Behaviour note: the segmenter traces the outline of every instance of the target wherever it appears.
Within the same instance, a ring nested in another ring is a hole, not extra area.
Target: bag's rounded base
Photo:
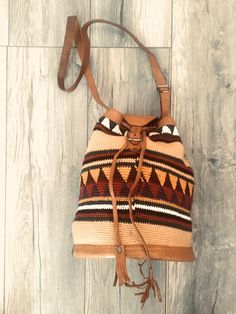
[[[149,243],[148,248],[150,253],[151,259],[161,260],[176,261],[191,261],[195,260],[195,256],[192,247],[174,247],[159,245],[150,245]],[[98,258],[115,257],[115,245],[102,245],[80,244],[73,244],[72,256],[79,258]],[[131,245],[125,245],[125,251],[127,258],[139,259],[140,258],[145,258],[145,255],[143,246],[138,244]]]

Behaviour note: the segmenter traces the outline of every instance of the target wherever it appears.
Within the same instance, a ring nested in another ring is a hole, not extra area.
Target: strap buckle
[[[161,93],[165,93],[169,92],[169,86],[166,84],[160,84],[162,85],[158,85],[157,88],[158,92]]]
[[[142,141],[142,138],[132,138],[128,137],[127,139],[129,140],[127,141],[138,142]]]
[[[132,150],[133,151],[139,151],[141,147],[141,143],[143,139],[142,132],[142,126],[131,125],[131,130],[129,130],[127,134],[128,148]]]

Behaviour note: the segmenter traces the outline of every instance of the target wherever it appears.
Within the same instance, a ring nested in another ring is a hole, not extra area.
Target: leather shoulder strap
[[[68,16],[67,24],[63,47],[61,55],[58,73],[58,84],[61,89],[70,92],[75,90],[84,74],[85,75],[88,85],[95,100],[101,105],[108,109],[109,107],[101,100],[89,66],[90,54],[90,42],[87,30],[89,26],[95,23],[106,23],[121,29],[131,36],[138,46],[146,52],[149,59],[150,65],[160,97],[161,113],[161,117],[168,116],[170,115],[170,90],[154,54],[145,46],[127,29],[123,26],[103,19],[94,19],[84,24],[82,28],[80,27],[77,16]],[[65,77],[69,61],[70,52],[73,44],[74,41],[82,62],[80,72],[74,83],[69,87],[65,88]]]

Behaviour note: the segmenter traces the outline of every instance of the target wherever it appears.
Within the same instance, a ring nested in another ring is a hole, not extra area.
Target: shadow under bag
[[[76,16],[69,16],[67,26],[58,74],[58,84],[61,89],[71,93],[78,85],[84,74],[95,101],[105,108],[105,112],[97,119],[90,137],[83,161],[80,177],[80,190],[78,206],[72,225],[73,247],[72,253],[74,257],[103,258],[111,257],[115,258],[115,276],[113,285],[124,285],[130,287],[135,287],[143,291],[134,294],[141,295],[142,308],[152,288],[155,297],[162,301],[159,286],[153,272],[152,260],[187,261],[193,261],[195,257],[192,246],[192,229],[191,210],[194,187],[194,173],[189,161],[185,157],[185,151],[174,120],[170,114],[170,90],[154,54],[137,39],[131,32],[121,25],[104,20],[92,20],[86,23],[81,28]],[[90,43],[87,32],[88,27],[94,23],[106,23],[122,29],[131,36],[134,40],[147,54],[160,98],[161,113],[160,117],[153,115],[136,115],[123,113],[115,108],[108,107],[100,98],[89,66],[90,52]],[[73,85],[67,88],[64,83],[71,50],[74,41],[82,62],[79,75]],[[144,279],[142,283],[136,283],[130,279],[126,265],[126,258],[145,259],[137,264]],[[147,274],[141,269],[146,261]]]

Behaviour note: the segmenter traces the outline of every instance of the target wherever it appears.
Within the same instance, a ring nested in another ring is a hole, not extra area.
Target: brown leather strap
[[[99,104],[107,108],[110,108],[101,100],[89,66],[90,54],[90,42],[87,31],[89,26],[95,23],[105,23],[119,28],[131,36],[138,46],[144,50],[147,54],[158,91],[160,95],[161,117],[170,115],[170,91],[166,80],[162,72],[154,54],[145,46],[127,29],[123,26],[103,19],[96,19],[86,22],[81,29],[80,27],[77,16],[68,16],[66,31],[60,62],[58,74],[58,84],[61,89],[71,93],[78,85],[83,75],[85,74],[89,87],[94,98]],[[82,62],[80,72],[76,80],[70,87],[66,88],[64,84],[66,72],[68,66],[70,53],[74,40]]]
[[[72,92],[76,89],[84,73],[86,78],[92,94],[95,100],[101,105],[108,109],[109,107],[101,100],[93,78],[90,68],[88,66],[84,71],[84,65],[82,65],[80,73],[75,81],[70,87],[66,88],[65,85],[65,77],[67,69],[69,62],[69,58],[72,47],[74,41],[81,59],[83,61],[83,53],[81,33],[81,29],[78,20],[77,16],[69,16],[67,22],[66,32],[65,34],[64,43],[61,55],[58,73],[58,84],[61,89],[68,92]]]

